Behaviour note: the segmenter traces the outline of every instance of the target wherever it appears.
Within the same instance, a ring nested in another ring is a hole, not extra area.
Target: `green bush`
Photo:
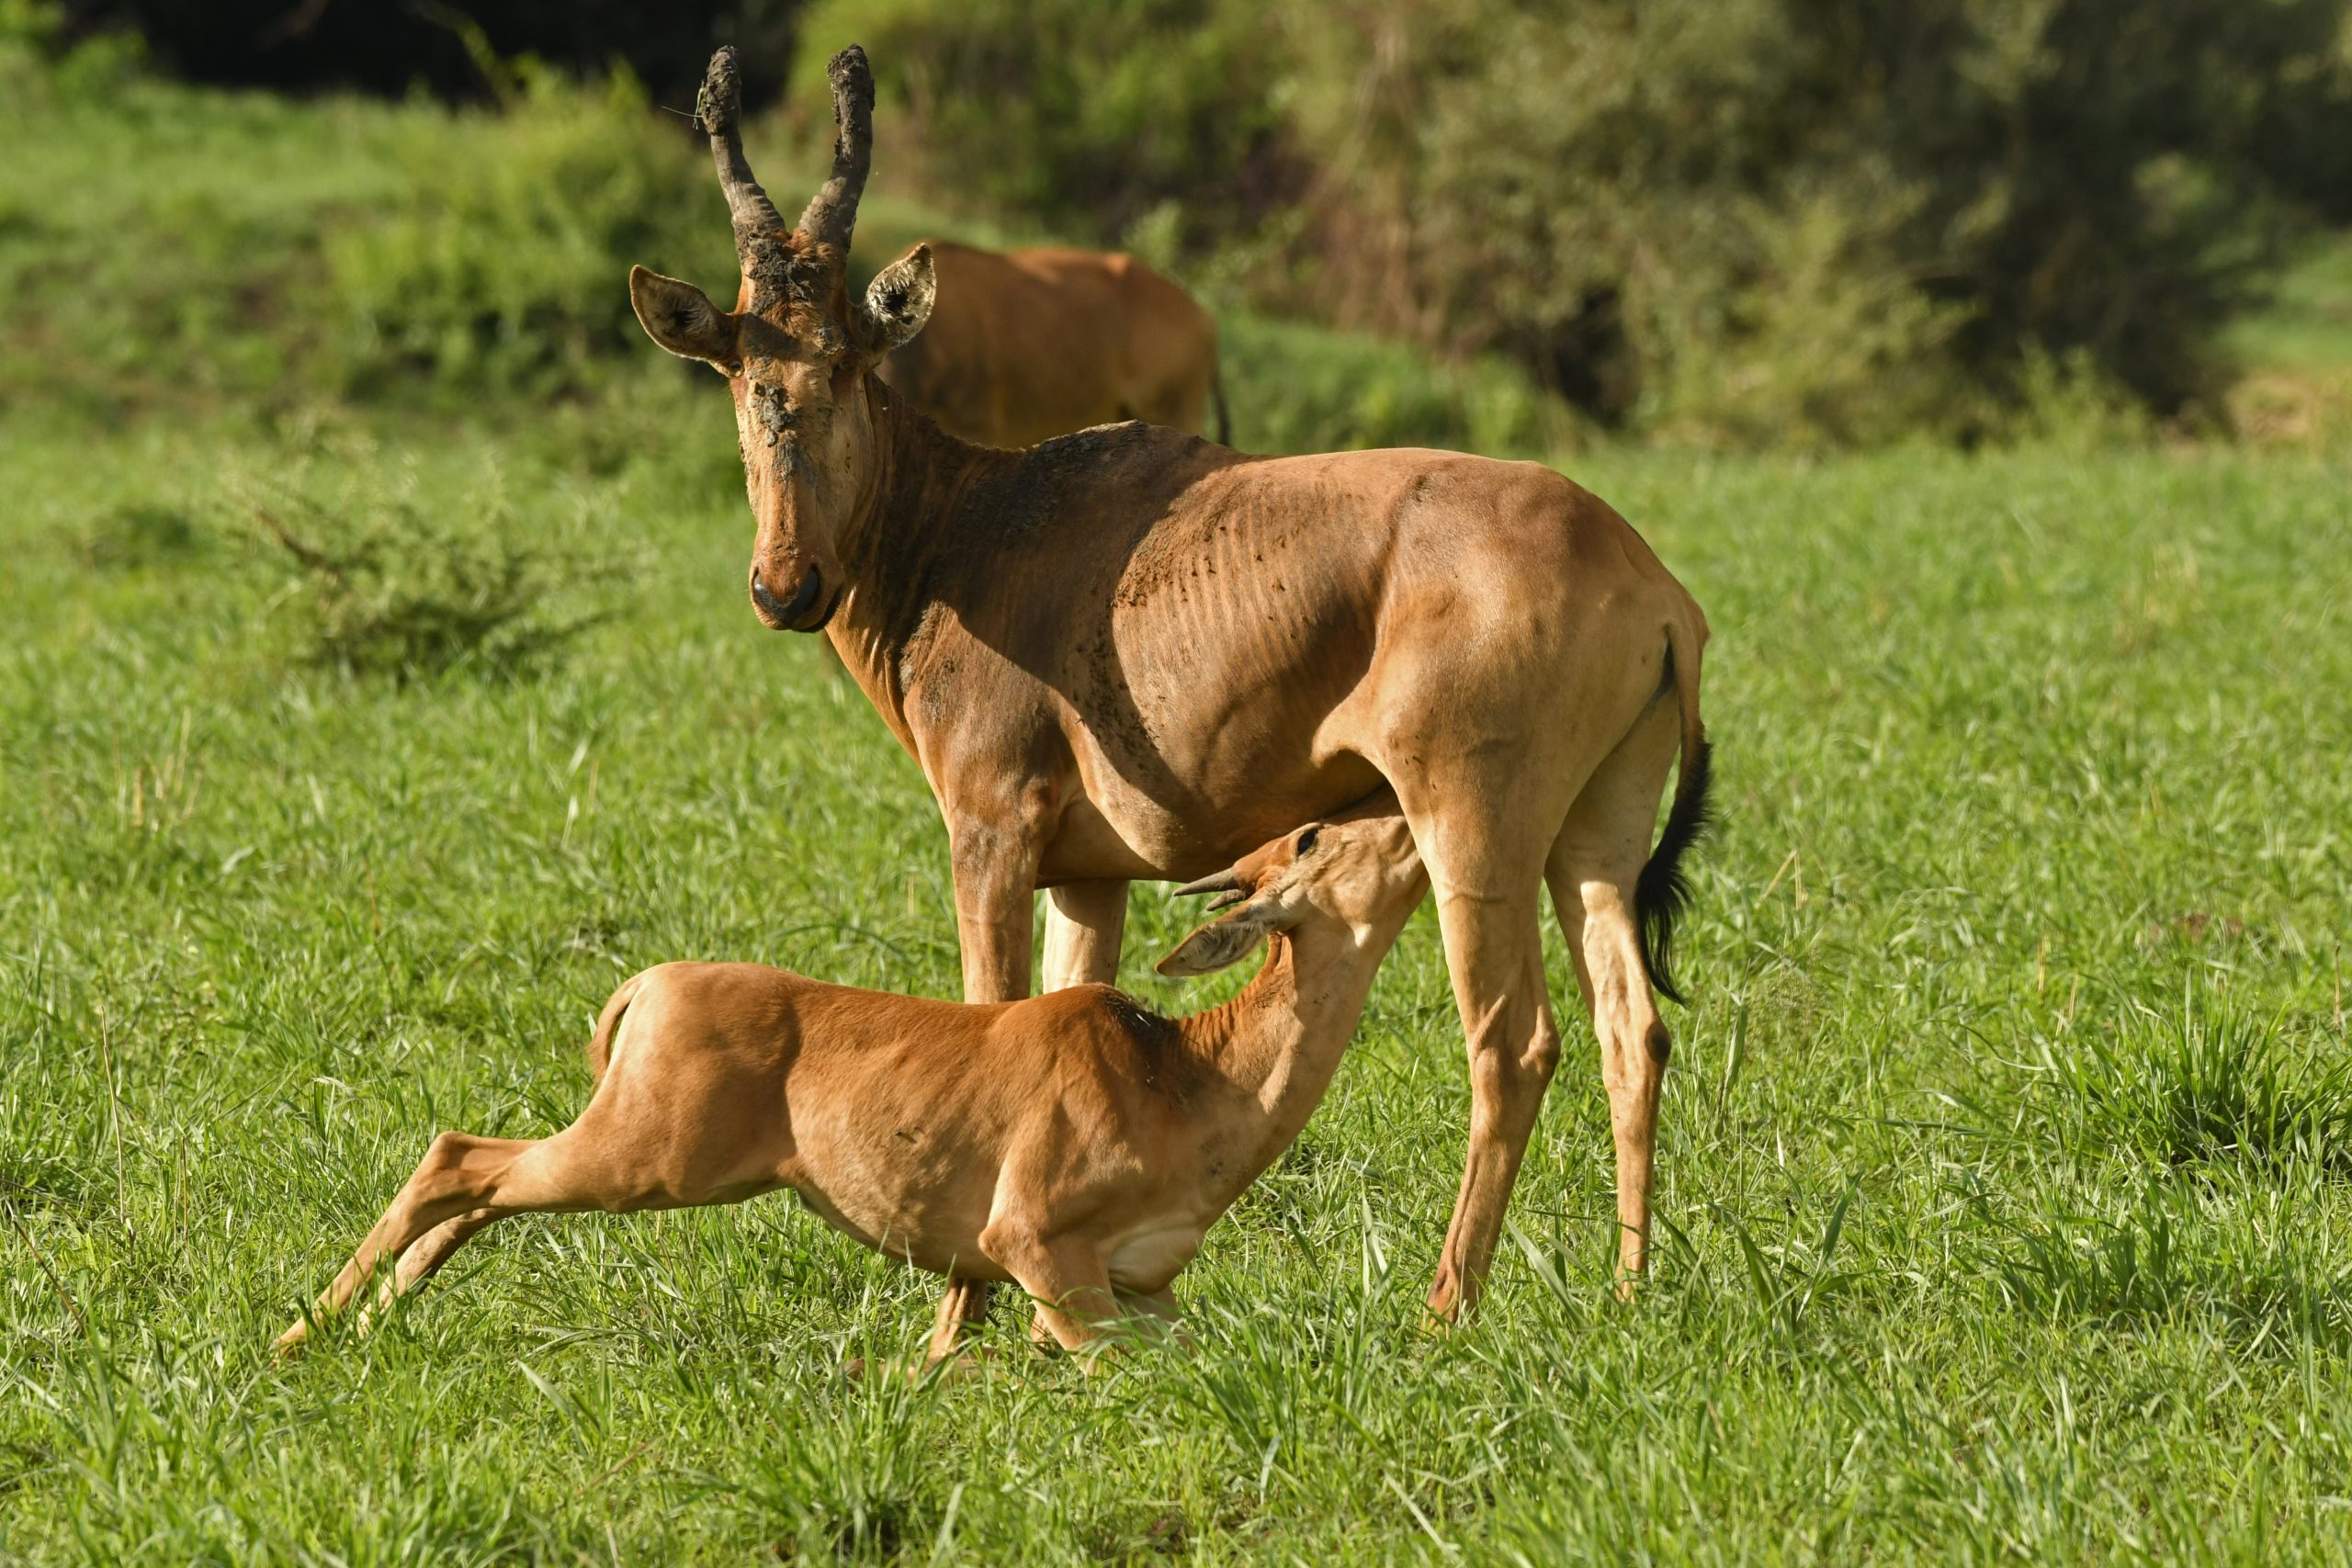
[[[0,180],[0,405],[82,405],[90,412],[247,400],[279,409],[337,392],[458,405],[484,395],[522,398],[583,389],[616,364],[643,365],[625,288],[632,262],[716,280],[732,270],[726,217],[706,159],[680,121],[659,118],[628,79],[585,86],[526,69],[503,109],[455,112],[421,100],[396,105],[333,98],[313,102],[191,89],[145,74],[132,52],[112,43],[58,52],[29,25],[0,28],[0,109],[18,152]]]
[[[1568,431],[1565,411],[1515,367],[1490,358],[1461,366],[1436,363],[1408,344],[1242,314],[1227,314],[1219,343],[1235,446],[1250,451],[1293,453],[1404,446],[1451,447],[1500,456],[1539,458],[1556,451]]]
[[[561,618],[551,609],[586,572],[526,541],[514,517],[500,509],[469,527],[454,527],[405,502],[388,502],[343,514],[293,495],[274,505],[255,505],[254,520],[298,570],[299,586],[283,597],[302,625],[299,638],[303,660],[352,674],[404,681],[459,671],[510,677],[536,670],[598,617],[588,614]]]
[[[396,208],[338,226],[325,239],[325,305],[336,324],[335,362],[346,389],[366,394],[422,379],[447,399],[484,392],[537,396],[579,389],[595,379],[600,361],[639,344],[624,283],[633,262],[712,275],[729,265],[725,215],[707,169],[684,137],[658,124],[634,81],[617,75],[601,88],[578,86],[538,73],[504,112],[412,118],[393,151],[409,197]]]
[[[2085,1143],[2134,1153],[2161,1165],[2303,1163],[2337,1176],[2352,1175],[2352,1064],[2337,1061],[2311,1062],[2293,1054],[2278,1032],[2191,998],[2176,1015],[2138,1009],[2127,1014],[2112,1036],[2095,1032],[2052,1064],[2056,1086],[2069,1103]]]
[[[1267,175],[1280,158],[1283,118],[1275,91],[1279,63],[1263,15],[1228,0],[837,0],[817,7],[804,25],[793,96],[799,114],[828,136],[826,64],[832,51],[852,40],[865,44],[880,87],[909,111],[940,165],[934,189],[959,197],[968,217],[1015,214],[1057,231],[1114,242],[1157,209],[1176,202],[1197,220],[1196,238],[1266,214],[1269,201],[1295,194]],[[902,118],[891,130],[888,159],[902,160],[917,151]]]

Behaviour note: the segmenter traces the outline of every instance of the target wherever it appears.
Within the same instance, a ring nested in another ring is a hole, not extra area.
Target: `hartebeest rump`
[[[936,240],[930,242],[936,300],[922,332],[888,355],[876,369],[880,378],[956,437],[987,446],[1018,448],[1100,423],[1138,419],[1193,434],[1206,434],[1204,418],[1214,400],[1220,443],[1230,434],[1218,367],[1216,321],[1179,286],[1130,255],[1045,247],[996,253]]]
[[[639,319],[664,349],[716,365],[731,379],[756,534],[748,577],[754,613],[773,630],[827,631],[843,663],[925,773],[948,828],[967,998],[996,1001],[1029,991],[1034,888],[1050,889],[1046,958],[1049,987],[1114,977],[1129,879],[1194,877],[1276,833],[1389,785],[1400,801],[1433,886],[1470,1063],[1473,1107],[1464,1172],[1430,1302],[1447,1319],[1473,1299],[1559,1052],[1543,965],[1538,899],[1548,883],[1600,1043],[1618,1159],[1621,1263],[1630,1278],[1645,1267],[1657,1099],[1670,1043],[1650,987],[1676,996],[1665,968],[1684,853],[1705,822],[1706,753],[1699,700],[1704,616],[1635,532],[1606,504],[1548,468],[1429,450],[1259,458],[1142,423],[1100,427],[1018,452],[975,447],[945,434],[867,372],[922,328],[935,289],[932,253],[918,245],[852,302],[842,271],[870,156],[872,82],[862,51],[831,62],[839,132],[831,178],[790,225],[752,179],[739,139],[732,51],[715,55],[699,107],[730,208],[743,277],[732,312],[688,284],[636,268],[629,282]],[[1652,853],[1657,807],[1679,750],[1682,761],[1668,821]]]
[[[832,986],[759,964],[665,964],[624,982],[604,1007],[587,1051],[596,1089],[574,1123],[547,1139],[502,1139],[445,1131],[329,1289],[276,1343],[288,1353],[383,1270],[378,1310],[430,1276],[469,1238],[500,1219],[528,1212],[632,1211],[729,1203],[789,1186],[831,1224],[867,1246],[956,1280],[1015,1282],[1037,1302],[1037,1325],[1068,1348],[1080,1348],[1129,1306],[1173,1321],[1170,1287],[1214,1223],[1294,1139],[1319,1102],[1353,1032],[1380,962],[1426,889],[1418,854],[1393,801],[1351,819],[1290,832],[1193,891],[1221,893],[1223,915],[1191,934],[1159,967],[1174,976],[1210,973],[1269,943],[1261,971],[1231,1003],[1180,1021],[1161,1017],[1105,985],[989,1006],[937,1001]],[[954,1354],[978,1297],[950,1285],[931,1340],[931,1360]]]

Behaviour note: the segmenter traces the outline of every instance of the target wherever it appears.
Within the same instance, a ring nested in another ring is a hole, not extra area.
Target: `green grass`
[[[438,1127],[544,1133],[581,1105],[585,1023],[619,977],[671,956],[752,956],[854,983],[953,995],[956,972],[942,834],[920,776],[808,642],[760,633],[740,599],[747,526],[718,389],[662,371],[637,405],[510,431],[347,413],[294,425],[17,426],[0,456],[13,633],[0,655],[0,1182],[10,1226],[0,1237],[0,1554],[37,1560],[735,1560],[770,1551],[929,1561],[1623,1560],[2345,1559],[2352,1483],[2352,1210],[2338,980],[2347,895],[2350,473],[2312,457],[1891,455],[1820,466],[1609,455],[1577,470],[1630,513],[1707,606],[1724,827],[1706,854],[1664,1118],[1659,1277],[1632,1311],[1610,1301],[1606,1112],[1582,1026],[1539,1134],[1485,1314],[1453,1340],[1424,1338],[1415,1320],[1460,1168],[1467,1092],[1435,932],[1424,913],[1385,969],[1354,1052],[1306,1138],[1216,1232],[1182,1285],[1198,1348],[1136,1355],[1099,1380],[1027,1353],[1007,1309],[996,1376],[944,1390],[843,1382],[845,1356],[909,1346],[926,1326],[931,1286],[841,1239],[784,1198],[699,1214],[528,1221],[486,1239],[372,1341],[334,1339],[282,1371],[264,1345],[337,1265]],[[255,534],[250,502],[295,497],[326,518],[425,517],[560,559],[570,609],[608,616],[520,672],[470,664],[399,682],[319,665],[298,568]],[[1126,979],[1163,1006],[1201,1001],[1148,972],[1182,921],[1152,892],[1138,895]]]

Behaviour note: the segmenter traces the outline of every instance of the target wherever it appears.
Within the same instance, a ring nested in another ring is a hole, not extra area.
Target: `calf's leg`
[[[994,1219],[979,1237],[983,1251],[1008,1272],[1036,1304],[1036,1319],[1063,1348],[1077,1353],[1104,1337],[1103,1325],[1119,1318],[1119,1306],[1102,1252],[1091,1242],[1076,1236],[1047,1237],[1018,1223]]]
[[[927,1367],[960,1355],[968,1331],[984,1324],[989,1298],[989,1281],[949,1279],[939,1303],[925,1358]]]
[[[430,1234],[487,1208],[485,1201],[505,1174],[539,1141],[484,1138],[458,1132],[445,1132],[435,1138],[418,1167],[347,1263],[316,1301],[312,1315],[298,1320],[275,1341],[274,1348],[282,1355],[303,1342],[312,1317],[322,1319],[340,1314],[386,1261],[401,1262],[412,1247]],[[411,1286],[440,1265],[459,1242],[499,1215],[493,1213],[460,1235],[454,1227],[410,1276]],[[379,1307],[402,1288],[396,1269]]]
[[[685,1191],[673,1190],[652,1178],[649,1157],[664,1152],[660,1141],[642,1148],[615,1147],[611,1127],[598,1117],[614,1081],[609,1076],[596,1100],[573,1126],[542,1140],[497,1139],[446,1131],[435,1138],[419,1166],[335,1280],[318,1299],[312,1318],[338,1314],[386,1262],[395,1265],[377,1304],[378,1310],[429,1276],[466,1240],[500,1219],[532,1212],[622,1211],[739,1201],[773,1188],[753,1159],[716,1163]],[[311,1317],[297,1321],[275,1343],[282,1355],[305,1339]]]

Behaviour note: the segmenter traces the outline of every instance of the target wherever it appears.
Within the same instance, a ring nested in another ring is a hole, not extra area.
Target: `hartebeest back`
[[[588,1051],[596,1090],[574,1123],[547,1139],[502,1139],[444,1132],[314,1309],[277,1340],[281,1354],[304,1342],[311,1320],[338,1314],[380,1269],[379,1307],[419,1284],[471,1236],[500,1219],[528,1212],[630,1211],[729,1203],[789,1186],[831,1224],[869,1247],[956,1280],[1016,1282],[1037,1302],[1039,1325],[1069,1348],[1085,1345],[1128,1305],[1172,1320],[1170,1286],[1210,1226],[1294,1139],[1321,1100],[1355,1027],[1379,964],[1427,886],[1408,833],[1392,801],[1362,816],[1290,832],[1193,891],[1220,893],[1224,910],[1161,962],[1166,974],[1203,974],[1236,962],[1265,940],[1267,962],[1236,999],[1209,1012],[1170,1021],[1109,987],[1087,987],[1004,1005],[945,1003],[832,986],[757,964],[667,964],[628,980],[604,1007]],[[950,1287],[932,1339],[933,1360],[954,1353],[979,1298]]]
[[[1003,447],[1023,446],[1094,425],[1136,418],[1192,434],[1208,434],[1204,421],[1214,401],[1218,442],[1229,439],[1215,320],[1182,288],[1129,255],[1054,247],[996,253],[946,242],[929,241],[936,283],[933,309],[922,333],[880,362],[877,375],[949,433],[967,441]]]
[[[1469,1300],[1486,1269],[1559,1047],[1543,967],[1539,899],[1548,885],[1600,1043],[1618,1158],[1620,1258],[1629,1276],[1645,1267],[1657,1104],[1670,1039],[1653,1001],[1681,889],[1678,864],[1705,819],[1707,754],[1699,705],[1704,617],[1637,534],[1607,505],[1548,468],[1424,450],[1257,458],[1146,423],[1101,427],[1018,452],[975,447],[945,434],[869,373],[923,326],[936,285],[932,253],[918,245],[852,300],[842,265],[870,152],[872,81],[860,50],[831,62],[839,132],[832,176],[791,228],[751,179],[738,135],[732,53],[715,56],[700,108],[733,214],[743,279],[731,312],[690,285],[636,269],[629,283],[640,321],[663,348],[716,365],[730,378],[756,533],[748,576],[753,609],[771,629],[828,632],[843,662],[927,776],[948,828],[967,999],[1008,999],[1029,991],[1034,888],[1048,887],[1047,984],[1114,978],[1130,878],[1191,878],[1294,824],[1392,786],[1430,873],[1469,1056],[1473,1103],[1467,1161],[1430,1304],[1449,1317]],[[1657,803],[1680,753],[1669,822],[1653,852]]]

